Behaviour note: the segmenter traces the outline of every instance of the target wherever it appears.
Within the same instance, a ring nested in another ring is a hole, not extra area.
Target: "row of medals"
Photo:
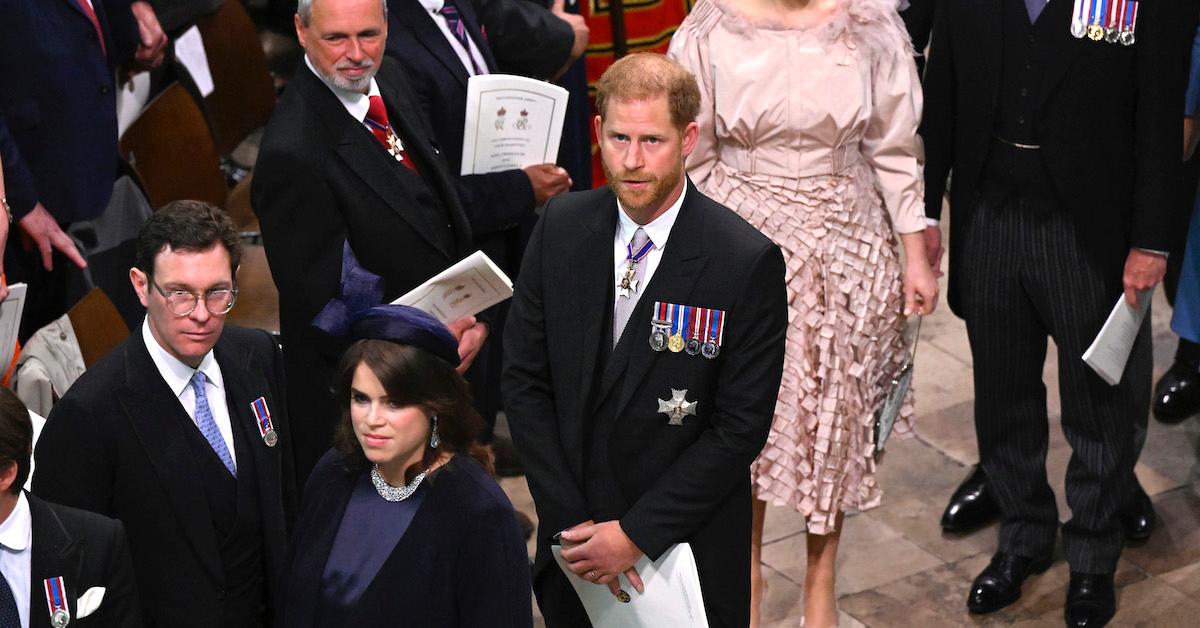
[[[680,330],[671,336],[668,321],[652,320],[652,331],[649,342],[652,349],[657,352],[661,352],[667,349],[675,353],[683,351],[692,356],[699,354],[708,359],[714,359],[718,356],[720,349],[714,336],[705,342],[701,342],[698,334],[685,341]],[[623,298],[631,298],[631,293],[636,293],[638,280],[634,278],[635,262],[629,264],[618,288],[618,295]]]
[[[1098,22],[1088,23],[1082,15],[1092,13],[1091,7],[1097,2],[1104,2],[1106,6],[1110,3],[1116,3],[1120,0],[1076,0],[1076,13],[1071,25],[1070,33],[1076,38],[1081,39],[1085,37],[1093,41],[1103,41],[1109,43],[1119,43],[1125,46],[1132,46],[1135,42],[1134,28],[1136,21],[1136,12],[1133,19],[1127,21],[1126,11],[1121,10],[1119,15],[1115,16],[1115,21],[1110,21],[1106,27]],[[1082,6],[1090,7],[1085,11],[1078,10]],[[1127,0],[1136,8],[1136,1]],[[1104,19],[1103,15],[1097,19]],[[1102,10],[1102,13],[1109,13]]]
[[[669,325],[666,321],[654,320],[652,324],[652,330],[649,341],[652,349],[657,352],[661,352],[665,349],[675,353],[684,352],[693,356],[699,354],[708,359],[716,359],[721,349],[713,337],[702,343],[698,334],[686,340],[682,337],[682,331],[677,331],[673,336],[670,332]]]

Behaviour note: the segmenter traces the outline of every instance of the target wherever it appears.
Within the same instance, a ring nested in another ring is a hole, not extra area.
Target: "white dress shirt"
[[[145,318],[142,327],[143,339],[152,360],[171,391],[175,394],[193,422],[196,423],[196,403],[195,392],[191,384],[192,376],[198,371],[203,372],[206,378],[205,393],[213,418],[228,449],[236,472],[237,462],[233,440],[231,422],[221,370],[211,349],[204,357],[196,370],[183,363],[163,349],[153,337],[148,322]],[[197,307],[203,307],[204,303],[199,303]]]
[[[470,51],[464,49],[461,43],[451,31],[445,18],[440,12],[446,0],[418,0],[424,9],[430,12],[432,18],[451,46],[469,75],[476,75],[475,66],[472,65],[472,58],[483,74],[487,74],[487,65],[472,37],[468,34],[467,40],[470,45]]]
[[[22,628],[28,628],[30,624],[32,521],[26,494],[22,491],[19,495],[15,508],[0,526],[0,571],[10,587],[15,600]]]
[[[327,81],[315,68],[306,53],[304,60],[310,69],[334,94],[352,117],[360,122],[367,130],[375,132],[366,122],[367,115],[369,110],[371,96],[382,96],[376,79],[372,77],[369,83],[367,94],[351,90],[342,89]],[[403,149],[402,139],[396,134],[397,143]]]
[[[613,243],[614,265],[614,285],[619,287],[627,265],[627,245],[631,242],[636,231],[640,226],[655,245],[639,263],[645,265],[644,275],[639,285],[638,298],[648,285],[661,260],[668,239],[690,184],[686,182],[679,197],[664,213],[648,224],[640,225],[634,222],[628,215],[618,199],[617,203],[618,223]],[[614,309],[618,297],[614,294]]]

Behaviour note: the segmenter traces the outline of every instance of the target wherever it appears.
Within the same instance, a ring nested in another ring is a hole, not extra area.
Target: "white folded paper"
[[[1121,379],[1133,345],[1149,307],[1154,291],[1153,287],[1137,293],[1139,307],[1130,306],[1122,294],[1104,324],[1092,343],[1082,356],[1083,361],[1110,385],[1117,385]]]
[[[7,371],[12,361],[18,336],[24,306],[27,285],[23,282],[9,285],[9,295],[0,305],[0,375]]]
[[[525,77],[497,74],[473,76],[469,79],[460,175],[481,174],[521,168],[531,165],[556,162],[568,98],[568,91],[553,84]]]
[[[27,411],[33,427],[32,444],[35,449],[42,430],[46,422],[46,419],[33,411]],[[29,472],[25,483],[23,487],[26,491],[32,492],[32,485],[36,464],[34,458],[30,456],[29,463]]]
[[[98,586],[89,588],[78,600],[76,604],[76,613],[75,618],[80,619],[86,617],[91,614],[100,607],[106,590],[105,587]]]
[[[583,605],[594,628],[656,628],[669,627],[707,628],[708,624],[694,555],[688,543],[682,543],[672,547],[653,563],[644,556],[634,565],[644,583],[644,593],[640,594],[620,575],[621,588],[629,594],[629,601],[625,604],[613,596],[608,586],[595,584],[581,578],[570,571],[561,555],[561,546],[552,546],[554,558],[567,577]]]
[[[214,83],[202,37],[197,27],[193,26],[175,39],[174,46],[176,59],[186,68],[201,95],[206,97],[214,92]]]
[[[482,251],[477,251],[395,300],[391,304],[411,306],[427,312],[442,322],[448,324],[462,317],[476,314],[511,297],[513,293],[512,282],[502,270]]]

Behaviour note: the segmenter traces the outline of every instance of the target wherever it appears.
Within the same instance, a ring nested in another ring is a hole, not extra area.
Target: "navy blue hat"
[[[418,309],[407,306],[382,304],[384,288],[382,278],[361,266],[348,242],[344,243],[340,296],[330,300],[313,321],[312,325],[334,336],[355,340],[366,339],[386,340],[423,349],[455,366],[459,366],[458,342],[446,326],[434,317]]]
[[[446,326],[431,315],[419,309],[408,306],[386,304],[372,307],[356,313],[351,323],[349,336],[352,340],[371,339],[386,340],[422,349],[442,359],[453,366],[459,366],[458,342]]]

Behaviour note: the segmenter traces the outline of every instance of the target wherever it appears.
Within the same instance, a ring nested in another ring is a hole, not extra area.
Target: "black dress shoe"
[[[989,564],[972,583],[967,602],[968,610],[975,614],[985,614],[999,610],[1019,600],[1023,583],[1030,575],[1044,573],[1053,561],[1050,557],[1034,558],[1020,556],[997,551]]]
[[[1113,574],[1085,574],[1072,572],[1064,611],[1067,627],[1072,628],[1094,628],[1106,625],[1114,615],[1116,609]]]
[[[1156,515],[1151,500],[1139,484],[1132,500],[1118,515],[1126,543],[1135,543],[1145,542],[1151,535],[1156,525]]]
[[[973,471],[955,490],[941,518],[941,526],[944,531],[956,533],[968,533],[987,525],[997,519],[1000,513],[999,508],[992,496],[986,475],[980,466],[976,465]]]
[[[1158,421],[1165,424],[1178,424],[1200,411],[1200,369],[1195,362],[1189,359],[1177,358],[1170,368],[1157,383],[1154,390],[1153,414]]]

